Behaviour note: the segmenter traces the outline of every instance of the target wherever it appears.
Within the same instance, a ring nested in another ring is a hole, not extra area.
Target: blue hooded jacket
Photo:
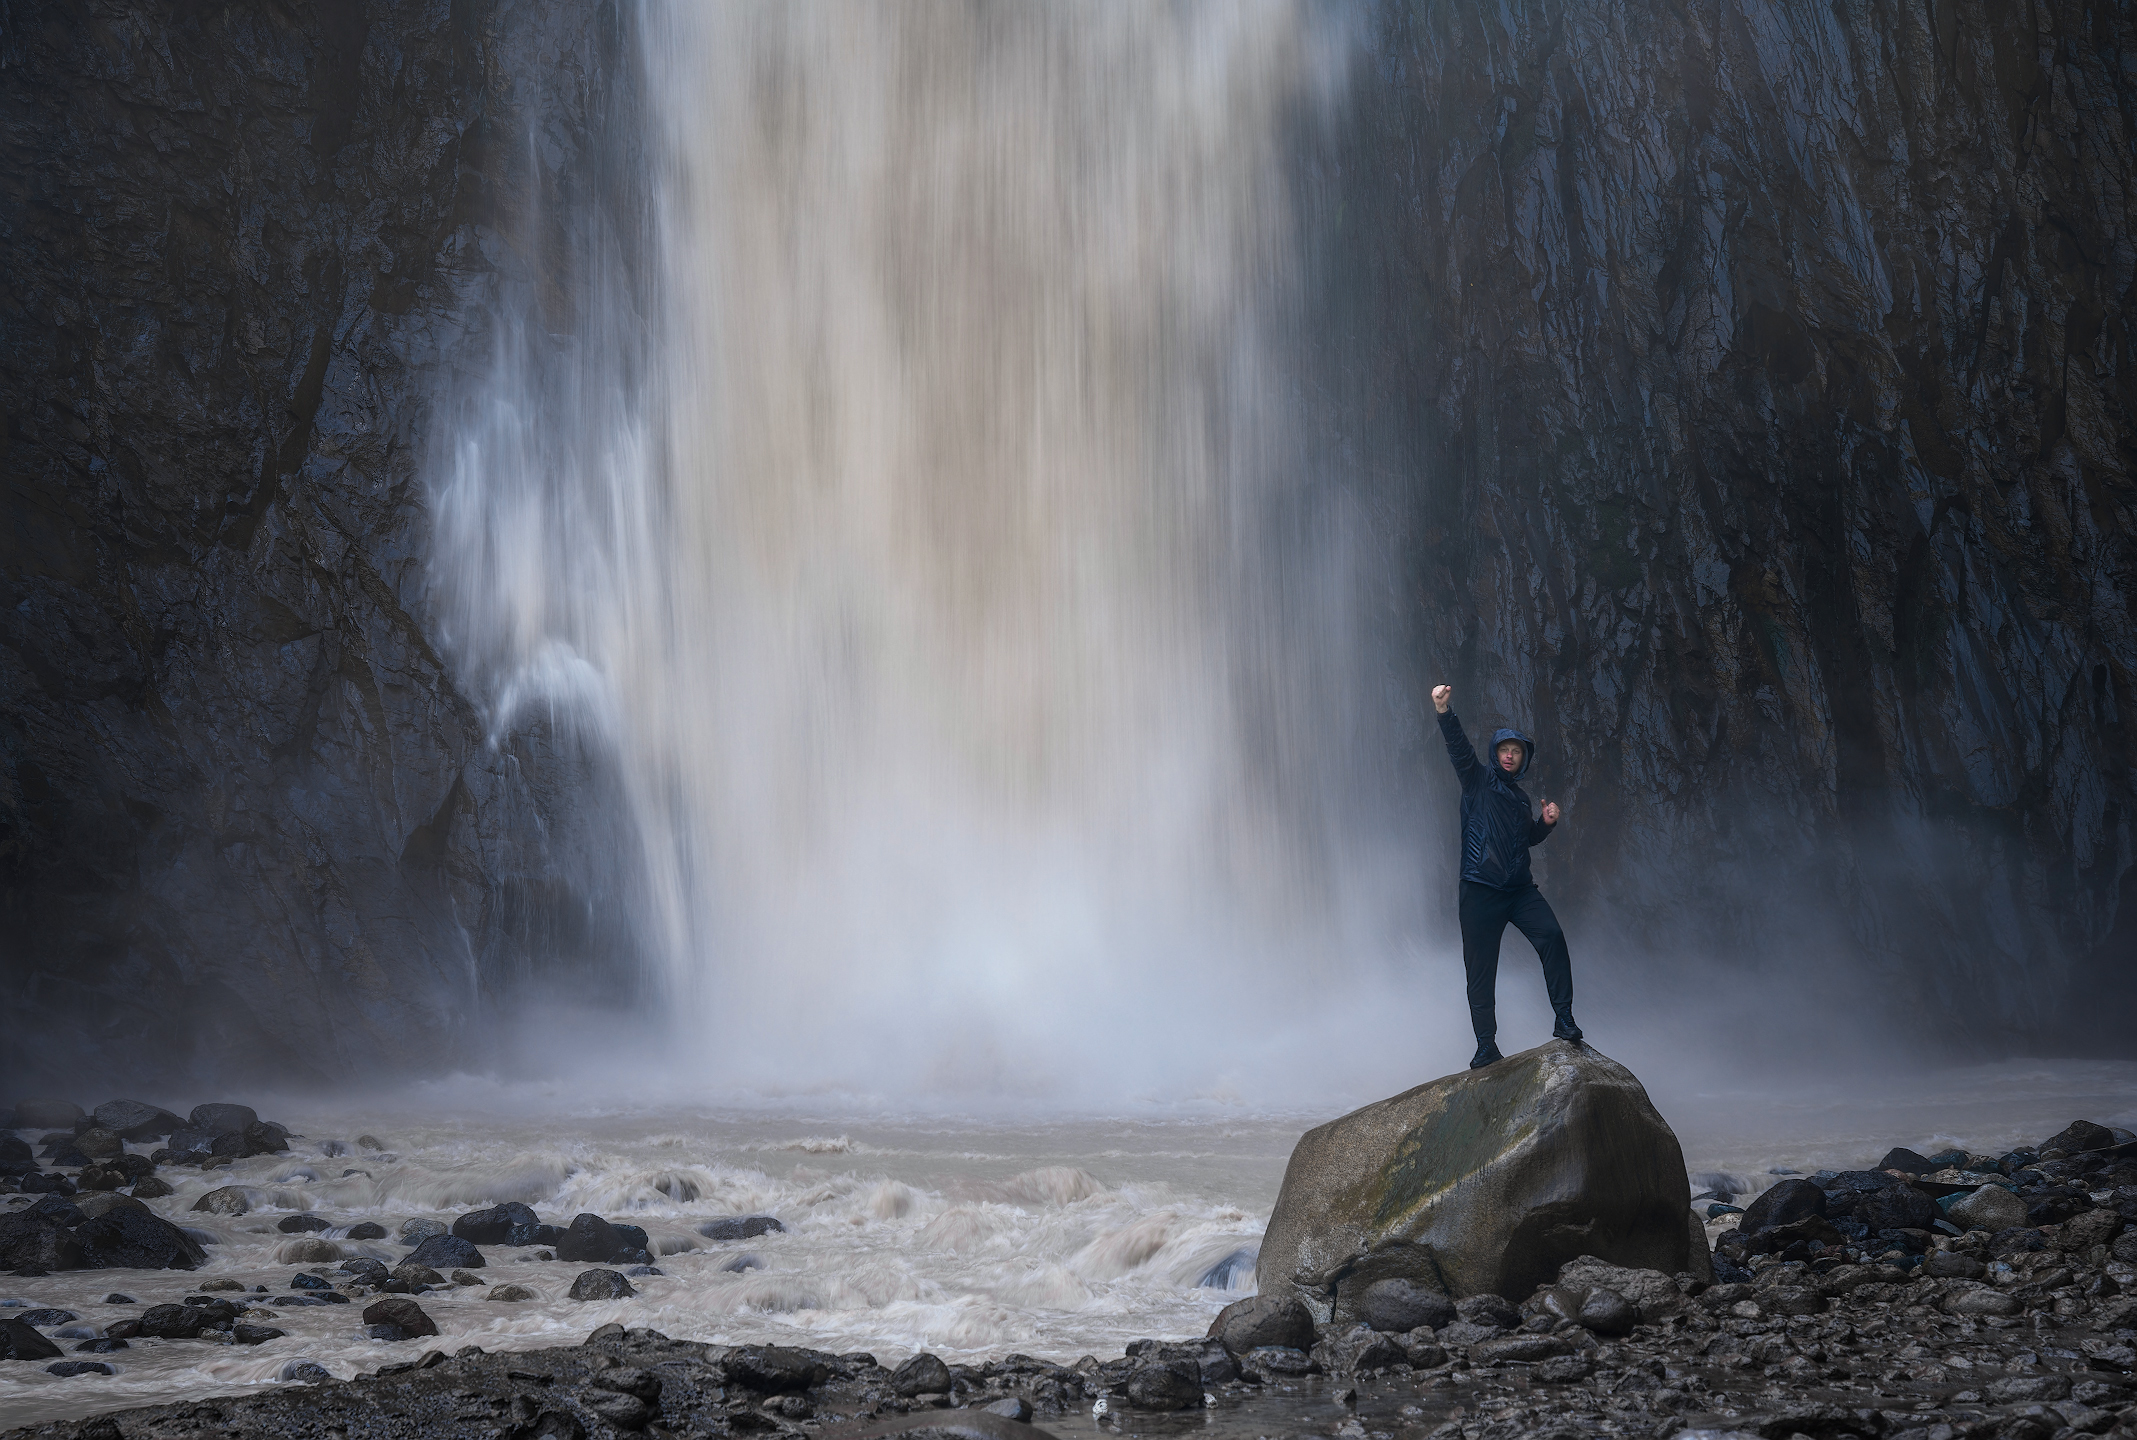
[[[1523,733],[1506,727],[1495,731],[1486,758],[1479,760],[1455,714],[1450,710],[1437,717],[1453,765],[1462,784],[1462,879],[1502,890],[1521,890],[1533,885],[1528,849],[1547,838],[1553,827],[1531,816],[1529,798],[1514,781],[1524,774],[1534,756],[1534,741]],[[1523,764],[1509,776],[1496,763],[1497,746],[1508,739],[1523,745]]]

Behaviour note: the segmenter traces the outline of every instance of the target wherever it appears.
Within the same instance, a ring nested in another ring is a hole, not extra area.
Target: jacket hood
[[[1534,758],[1535,745],[1531,737],[1515,729],[1502,727],[1494,732],[1486,753],[1492,758],[1488,762],[1496,773],[1506,777],[1506,772],[1497,769],[1497,748],[1503,741],[1512,740],[1523,745],[1523,758],[1520,767],[1506,778],[1518,780],[1525,774]]]

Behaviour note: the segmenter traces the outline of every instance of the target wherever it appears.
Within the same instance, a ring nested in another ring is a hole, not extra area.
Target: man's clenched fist
[[[1442,684],[1435,687],[1431,693],[1431,699],[1436,711],[1443,714],[1449,710],[1451,702],[1452,689],[1450,685]]]
[[[1542,807],[1541,813],[1543,822],[1548,825],[1554,825],[1559,822],[1561,811],[1559,806],[1554,802],[1546,802]]]

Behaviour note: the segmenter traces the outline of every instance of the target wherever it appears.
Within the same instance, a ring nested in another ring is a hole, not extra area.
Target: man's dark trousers
[[[1543,971],[1548,997],[1555,1014],[1562,1019],[1570,1018],[1572,991],[1569,956],[1563,932],[1550,907],[1534,884],[1513,890],[1504,890],[1471,881],[1460,884],[1459,909],[1468,997],[1475,1035],[1481,1042],[1496,1037],[1496,982],[1503,930],[1510,923],[1520,930],[1536,949]]]

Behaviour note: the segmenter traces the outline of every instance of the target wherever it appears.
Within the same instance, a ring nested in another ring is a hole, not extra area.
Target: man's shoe
[[[1559,1017],[1552,1032],[1553,1038],[1574,1042],[1581,1041],[1584,1037],[1582,1031],[1569,1012]]]
[[[1504,1058],[1493,1040],[1481,1040],[1475,1055],[1469,1063],[1470,1069],[1481,1068]]]

